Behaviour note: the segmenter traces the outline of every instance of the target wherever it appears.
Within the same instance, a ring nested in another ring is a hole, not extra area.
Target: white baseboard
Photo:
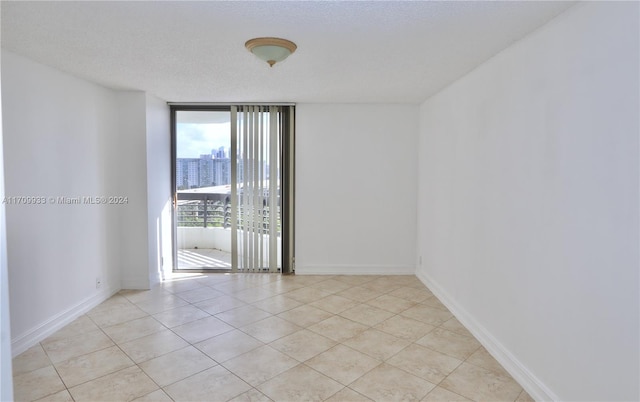
[[[12,358],[22,353],[39,342],[45,339],[63,327],[106,300],[119,291],[119,289],[103,289],[66,310],[52,317],[43,323],[12,340]]]
[[[405,265],[303,265],[296,267],[295,274],[302,275],[414,275],[416,271],[415,266]]]
[[[560,400],[556,394],[552,391],[539,379],[532,373],[505,347],[488,331],[479,323],[443,289],[440,285],[421,270],[417,270],[416,275],[451,312],[476,338],[485,348],[524,389],[535,401],[556,401]]]

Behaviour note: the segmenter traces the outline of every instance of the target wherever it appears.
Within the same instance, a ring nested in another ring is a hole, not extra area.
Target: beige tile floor
[[[532,401],[526,393],[415,276],[287,276],[264,274],[181,274],[150,291],[122,291],[14,359],[15,400],[71,401],[391,401]]]

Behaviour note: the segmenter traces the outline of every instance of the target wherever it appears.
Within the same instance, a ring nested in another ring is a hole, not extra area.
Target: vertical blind
[[[282,207],[281,177],[283,170],[283,139],[288,130],[284,127],[291,123],[283,109],[290,106],[247,106],[231,106],[231,199],[233,216],[231,231],[232,257],[232,266],[234,271],[252,272],[279,272],[282,267]]]

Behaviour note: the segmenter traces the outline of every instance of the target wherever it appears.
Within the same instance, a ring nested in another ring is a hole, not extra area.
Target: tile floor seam
[[[370,398],[357,391],[352,388],[351,388],[348,386],[344,387],[347,388],[352,391],[358,394],[359,395],[360,395],[364,398],[370,399]]]
[[[344,319],[352,322],[359,325],[363,325],[367,327],[368,327],[368,329],[372,328],[372,326],[365,324],[362,323],[354,320],[347,317],[342,316],[339,314],[334,314],[334,316],[337,316]],[[330,317],[326,319],[329,319],[333,317]],[[325,321],[324,319],[323,321]],[[322,322],[321,320],[320,322]]]
[[[439,387],[441,383],[460,367],[465,361],[460,359],[455,358],[461,362],[457,364],[455,368],[454,368],[437,383],[435,383],[437,388],[438,387]],[[427,348],[438,353],[444,354],[443,352],[432,350],[434,349]],[[419,346],[421,347],[425,347],[425,346],[415,343],[414,344]],[[397,367],[400,369],[406,371],[400,367]],[[449,390],[450,392],[454,392],[455,393],[454,391]],[[465,398],[467,398],[461,395],[459,395]],[[452,357],[454,356],[449,356]]]
[[[134,361],[132,357],[124,351],[120,345],[116,343],[116,345],[122,353],[130,359],[139,370],[143,373],[160,388],[161,388],[157,382],[150,376],[146,372],[140,365],[139,363]],[[166,354],[171,353],[170,351]],[[151,360],[153,359],[149,359],[147,360]],[[121,369],[123,370],[127,369],[125,368],[126,369]],[[141,338],[136,338],[139,339]]]
[[[42,343],[43,342],[38,342],[38,344],[42,349],[46,356],[50,364],[51,365],[53,366],[54,364],[49,355],[47,351]],[[33,371],[35,370],[30,370]]]
[[[136,367],[150,380],[159,388],[157,389],[163,389],[155,380],[144,371],[140,365],[136,363]],[[147,395],[147,394],[143,395],[140,397]],[[162,391],[166,393],[164,390]],[[154,392],[156,391],[151,391]]]
[[[56,374],[63,385],[65,391],[66,389],[68,393],[68,388],[66,384],[60,375],[60,374],[48,354],[47,351],[42,344],[42,342],[38,342],[37,345],[39,345],[42,349],[46,356],[49,362],[49,365],[44,367],[48,367],[51,366],[56,373]],[[49,394],[43,396],[38,399],[42,399],[48,396],[53,395],[57,393],[62,391],[56,391]],[[19,375],[30,373],[34,371],[39,370],[37,369],[35,370],[31,370],[27,372],[23,373]]]
[[[98,376],[100,377],[93,378],[82,383],[77,384],[71,387],[67,387],[65,383],[65,388],[71,397],[71,398],[75,400],[72,393],[71,394],[71,389],[82,385],[107,376],[111,374],[117,373],[119,370],[113,373],[104,374],[103,376]],[[134,366],[130,366],[122,369],[120,370],[125,370]]]
[[[50,360],[50,365],[56,373],[56,374],[64,387],[64,390],[56,391],[50,393],[46,395],[44,395],[38,398],[39,399],[43,399],[47,397],[63,391],[65,390],[70,393],[69,389],[59,373],[58,370],[48,356],[46,357]],[[20,374],[20,375],[30,373],[40,369],[35,369],[37,370],[32,370],[28,372]],[[45,351],[43,347],[43,349],[46,354],[46,349]],[[38,344],[41,345],[40,341]],[[48,367],[50,366],[46,366],[44,367]]]
[[[133,367],[137,367],[137,366],[134,362],[134,365],[128,366],[109,373],[103,374],[99,376],[74,385],[72,387],[68,387],[64,381],[63,382],[68,392],[71,394],[71,389],[75,388],[82,385],[89,383],[119,372],[125,370],[129,369]]]
[[[436,387],[439,387],[444,389],[450,392],[460,396],[460,397],[465,398],[473,402],[482,402],[475,399],[470,398],[460,394],[454,391],[440,385],[446,378],[445,376],[445,379],[441,380],[440,383],[436,384]]]
[[[124,343],[136,340],[144,337],[150,335],[160,332],[161,330],[157,331],[134,338],[128,339],[122,342],[120,343]],[[170,329],[168,327],[161,322],[156,319],[151,315],[147,315],[146,317],[141,317],[137,319],[147,318],[147,317],[151,318],[157,323],[161,325],[166,329]],[[118,345],[118,342],[110,336],[105,332],[105,336],[106,335],[111,339],[114,344]]]
[[[64,360],[59,361],[51,364],[57,370],[56,366],[69,361],[75,359],[89,355],[96,352],[103,351],[107,349],[112,348],[117,346],[117,345],[114,341],[113,345],[111,345],[92,350],[89,352],[84,353],[77,355],[75,355]]]
[[[493,372],[495,374],[502,376],[504,376],[504,374],[491,368],[487,367],[481,365],[476,363],[470,362],[468,360],[471,356],[471,354],[468,358],[463,361],[463,363],[466,363],[485,370]],[[481,347],[477,349],[479,350],[482,348]]]
[[[171,331],[177,336],[178,336],[190,345],[192,345],[192,342],[191,342],[178,334],[172,329],[179,327],[180,325],[175,327],[171,328],[167,328]],[[201,340],[195,343],[203,342],[212,338],[216,336],[221,335],[224,333],[230,332],[234,329],[238,329],[234,327],[231,324],[225,323],[226,324],[233,327],[233,329],[205,339]],[[197,321],[199,320],[195,320],[194,322]],[[214,318],[216,317],[214,316],[213,316]]]
[[[346,388],[348,387],[344,386],[341,389],[332,394],[328,397],[323,399],[323,401],[326,401],[330,399],[339,393]]]
[[[159,386],[160,389],[163,389],[171,386],[175,384],[188,379],[189,378],[197,375],[208,370],[217,366],[222,366],[218,363],[217,362],[214,366],[208,367],[197,372],[195,372],[186,377],[177,380],[169,384],[162,386],[161,386],[151,377],[145,372],[146,375]],[[192,346],[194,345],[189,345]]]
[[[444,353],[437,350],[435,350],[426,346],[420,345],[413,341],[412,343],[408,345],[380,363],[381,364],[385,363],[390,360],[395,356],[402,352],[405,349],[414,344],[420,346],[425,347],[435,352],[442,353]],[[427,381],[430,382],[436,385],[437,388],[451,373],[452,373],[460,366],[464,363],[465,360],[461,360],[451,372],[445,376],[437,383],[431,382],[433,381]],[[416,375],[412,373],[401,367],[396,366],[392,364],[392,366],[396,367],[396,368],[401,370],[408,374],[412,375]],[[396,316],[401,316],[400,314],[404,311],[405,311],[412,307],[408,307],[410,308],[404,309],[403,311],[396,313],[394,316],[387,318],[390,319]],[[435,326],[433,330],[428,331],[430,332],[437,328],[440,328],[443,323],[438,326]],[[415,304],[420,304],[424,302],[418,302]],[[354,380],[354,381],[350,383],[351,385],[352,383],[358,380]],[[438,307],[430,306],[431,307],[437,308]],[[454,356],[447,355],[447,356],[454,357]],[[414,302],[414,301],[409,300],[409,301]],[[402,300],[406,300],[408,299],[404,299]],[[428,395],[431,391],[429,391]],[[459,396],[463,397],[462,395]],[[409,317],[404,317],[407,318]],[[445,321],[446,322],[449,320]]]
[[[461,397],[469,399],[475,402],[481,402],[479,401],[474,400],[476,399],[469,398],[456,392],[455,391],[450,389],[445,386],[441,385],[445,380],[455,372],[464,362],[463,360],[454,370],[453,370],[438,383],[437,386],[447,390],[448,391],[456,394],[461,396]]]
[[[137,365],[137,363],[121,348],[119,344],[106,333],[102,327],[98,326],[105,336],[107,336],[121,352],[135,364]],[[143,336],[141,337],[133,339],[129,340],[128,340],[125,342],[124,343],[138,339],[142,338]],[[147,317],[152,317],[151,315],[147,315]],[[142,317],[140,318],[144,318],[146,317]],[[161,325],[163,324],[161,323],[160,323]]]
[[[471,400],[475,402],[481,402],[481,400],[479,400],[466,396],[463,395],[456,391],[451,389],[444,386],[440,386],[445,389],[446,389],[451,392],[455,393],[462,396],[463,397]],[[466,362],[466,359],[460,363],[456,369],[455,369],[440,382],[445,382],[445,381],[448,377],[453,375],[455,371],[466,363],[467,364],[473,364]],[[514,400],[514,402],[518,399],[519,395],[525,390],[520,386],[520,384],[516,382],[516,383],[522,390]],[[484,370],[490,371],[495,374],[496,373],[492,371],[483,367],[478,367],[480,366],[472,365],[474,366]]]
[[[461,358],[446,352],[446,351],[436,349],[433,347],[427,345],[419,344],[417,344],[423,347],[427,348],[433,351],[438,352],[465,362],[470,356],[479,350],[482,346],[481,344],[475,349],[467,356],[462,359]],[[466,337],[472,339],[476,340],[475,339],[475,338]],[[445,331],[451,332],[453,331],[449,331],[445,329]],[[418,339],[414,342],[417,343]],[[427,334],[427,335],[431,333],[432,331]],[[461,334],[453,333],[459,335]],[[422,336],[419,340],[423,338]],[[473,365],[477,367],[479,366],[475,365]],[[439,328],[438,326],[437,329]],[[460,335],[463,336],[465,335]]]
[[[140,309],[142,311],[145,313],[145,316],[141,317],[132,318],[132,319],[119,322],[115,324],[107,325],[104,326],[100,325],[96,322],[95,322],[93,318],[87,314],[87,316],[102,332],[102,333],[115,343],[115,342],[104,330],[105,327],[110,327],[116,325],[124,324],[133,321],[150,316],[152,316],[151,315],[144,311]],[[139,307],[135,307],[139,309]]]
[[[355,382],[384,363],[385,362],[379,361],[378,360],[378,364],[377,364],[370,369],[367,370],[361,374],[361,375],[349,382],[349,384],[344,384],[338,380],[325,374],[311,366],[310,366],[305,362],[300,364],[304,364],[307,367],[321,374],[326,377],[330,378],[335,381],[339,383],[345,387],[347,387]],[[355,352],[362,353],[357,351],[353,349]],[[348,346],[344,345],[342,345],[346,347]]]
[[[242,378],[228,369],[223,366],[223,365],[219,363],[218,365],[223,368],[229,373],[244,383],[252,389],[255,389],[255,387],[254,387]],[[245,392],[241,392],[241,393],[227,400],[231,400]],[[256,389],[256,391],[260,392],[260,391]]]
[[[65,388],[65,390],[69,391],[69,388],[58,371],[58,369],[54,366],[52,364],[53,369],[55,370],[58,377],[64,386]],[[41,397],[40,399],[42,399]]]

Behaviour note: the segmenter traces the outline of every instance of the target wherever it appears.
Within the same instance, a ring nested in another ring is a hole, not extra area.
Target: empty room
[[[640,2],[561,1],[1,1],[0,6],[1,49],[0,224],[0,401],[640,401],[640,143]]]

